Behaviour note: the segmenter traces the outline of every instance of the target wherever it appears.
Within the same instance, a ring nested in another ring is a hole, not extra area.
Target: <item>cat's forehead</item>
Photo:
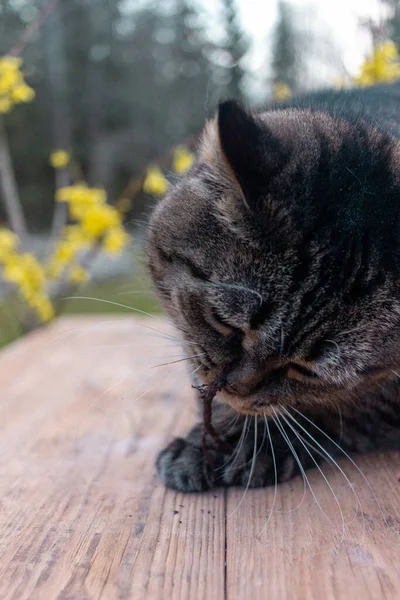
[[[200,228],[203,218],[211,217],[212,209],[211,211],[213,195],[212,191],[197,169],[192,172],[186,176],[175,186],[170,191],[159,203],[153,214],[151,222],[151,227],[159,230],[160,235],[164,238],[169,238],[172,244],[175,240],[181,240],[193,232],[193,229]]]

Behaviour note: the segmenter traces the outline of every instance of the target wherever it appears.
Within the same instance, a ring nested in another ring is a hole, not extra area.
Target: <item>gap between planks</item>
[[[354,494],[338,470],[326,469],[347,523],[343,542],[338,507],[318,471],[308,474],[321,507],[336,526],[331,526],[309,492],[303,497],[303,484],[300,478],[279,487],[274,511],[266,529],[264,525],[272,507],[273,489],[249,491],[242,502],[243,490],[237,489],[185,496],[164,489],[156,479],[153,462],[159,449],[175,435],[183,434],[196,418],[195,403],[182,363],[150,370],[164,356],[179,354],[175,344],[151,336],[158,335],[148,327],[159,329],[164,337],[171,329],[162,321],[100,316],[63,319],[8,348],[0,356],[0,501],[0,600],[113,600],[117,599],[176,600],[232,600],[385,599],[400,598],[400,532],[399,457],[395,453],[356,459],[376,492],[381,510],[360,474],[346,461],[341,463],[360,498],[361,506],[356,515]]]

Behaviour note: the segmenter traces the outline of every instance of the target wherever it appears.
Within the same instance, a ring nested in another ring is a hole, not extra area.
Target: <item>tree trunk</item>
[[[48,76],[52,105],[52,121],[54,149],[61,149],[70,152],[72,144],[72,133],[71,118],[68,100],[68,93],[67,70],[65,52],[64,29],[62,16],[63,4],[61,1],[49,16],[45,25],[46,56],[47,58]],[[53,216],[52,229],[52,239],[56,239],[66,223],[68,217],[67,206],[63,203],[56,203]],[[70,185],[70,178],[68,169],[56,169],[56,189]]]
[[[22,243],[26,235],[26,225],[24,216],[20,202],[18,190],[13,168],[6,130],[5,129],[3,120],[0,115],[0,185],[2,200],[4,203],[7,219],[10,227],[19,238]]]

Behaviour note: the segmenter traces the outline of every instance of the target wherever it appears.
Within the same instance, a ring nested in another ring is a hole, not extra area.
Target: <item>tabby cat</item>
[[[217,117],[206,125],[193,167],[157,205],[150,220],[147,247],[150,272],[163,305],[185,341],[183,345],[197,384],[210,382],[223,372],[227,382],[216,398],[212,424],[233,448],[233,455],[208,439],[206,453],[202,447],[203,425],[195,426],[186,437],[173,440],[159,455],[157,465],[160,478],[169,487],[186,492],[207,490],[215,486],[249,485],[259,487],[286,480],[330,456],[373,451],[400,448],[400,83],[353,90],[321,92],[271,107],[256,115],[231,100],[220,105]]]

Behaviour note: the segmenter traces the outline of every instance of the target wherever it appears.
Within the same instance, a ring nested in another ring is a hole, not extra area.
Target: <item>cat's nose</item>
[[[232,372],[227,375],[224,390],[230,394],[241,396],[247,396],[255,389],[262,379],[262,375],[259,370],[248,369],[244,370],[240,369]]]

